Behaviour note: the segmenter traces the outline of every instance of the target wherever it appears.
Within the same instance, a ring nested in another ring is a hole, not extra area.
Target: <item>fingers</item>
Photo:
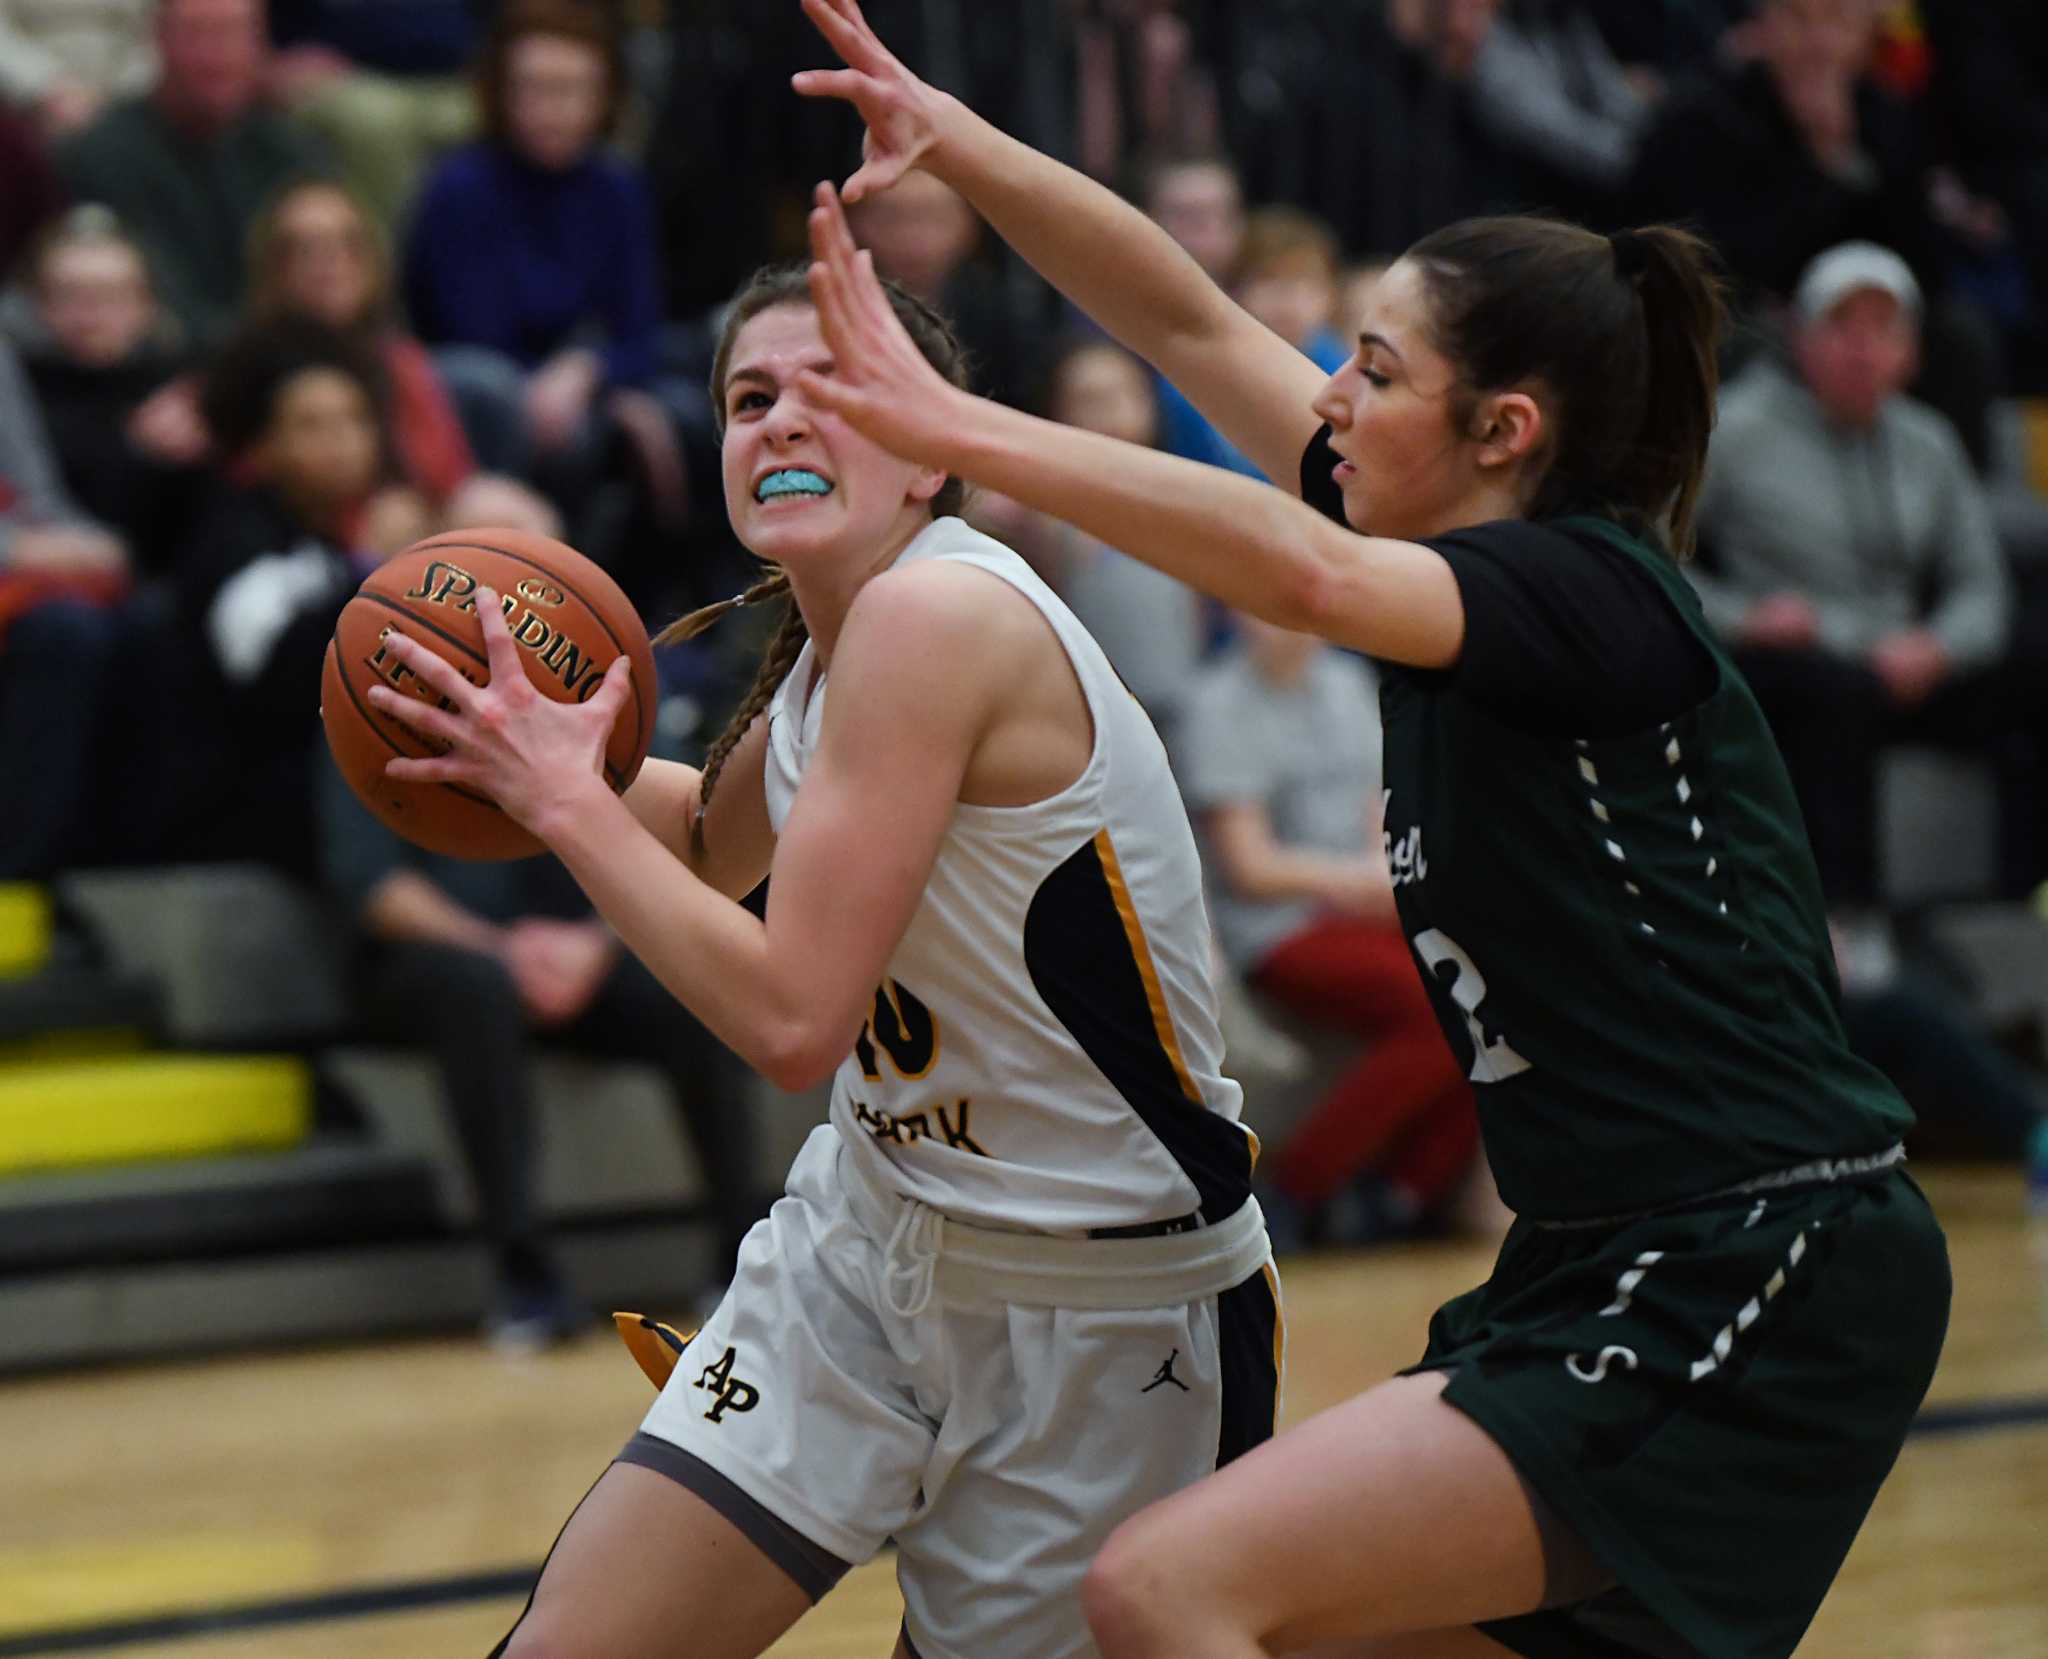
[[[425,783],[469,781],[470,773],[467,764],[451,757],[425,757],[421,758],[395,758],[385,763],[385,775],[392,780]]]
[[[855,366],[845,355],[855,347],[849,331],[850,320],[846,312],[843,275],[822,246],[822,232],[815,222],[812,227],[814,259],[807,271],[807,280],[823,334],[840,372],[848,372]]]
[[[843,60],[851,64],[865,46],[860,33],[829,0],[802,0],[802,8],[805,14]]]
[[[829,182],[820,182],[814,190],[814,207],[810,223],[812,246],[818,257],[828,262],[849,263],[857,248],[837,193]]]
[[[814,252],[827,266],[840,299],[851,316],[863,316],[867,322],[879,324],[894,314],[874,272],[872,257],[855,242],[838,195],[827,182],[819,185],[810,227]]]
[[[606,719],[607,730],[631,694],[632,682],[632,665],[629,657],[621,654],[607,671],[599,688],[590,698],[587,706],[596,708]]]
[[[841,192],[842,201],[856,203],[890,189],[909,171],[915,158],[911,153],[887,149],[877,143],[871,127],[863,137],[863,164],[847,181]]]
[[[827,182],[819,185],[809,227],[815,259],[811,274],[811,288],[827,338],[839,346],[867,353],[881,346],[894,317],[871,264],[856,246],[836,193]]]
[[[866,407],[866,395],[892,383],[899,392],[930,373],[920,353],[907,334],[875,272],[871,254],[856,247],[831,186],[820,184],[808,227],[815,256],[807,277],[821,329],[835,361],[827,406],[853,416]]]
[[[501,599],[490,587],[479,585],[475,598],[493,688],[508,692],[514,685],[528,685],[526,673],[504,617]]]
[[[900,348],[909,340],[876,273],[871,252],[849,248],[845,250],[835,278],[842,300],[862,338],[864,348],[878,354],[892,352],[903,363]]]
[[[843,190],[844,200],[852,204],[891,188],[910,168],[913,156],[878,149],[871,128],[863,139],[863,163],[847,180]],[[801,96],[817,98],[837,98],[854,104],[866,115],[869,106],[865,95],[873,91],[875,84],[871,78],[853,70],[826,71],[808,70],[792,74],[791,87]]]
[[[867,411],[868,398],[845,381],[822,376],[805,369],[799,373],[799,388],[808,401],[844,416],[857,427],[863,427],[862,416]]]
[[[871,196],[882,193],[899,181],[908,169],[906,161],[901,156],[889,155],[867,162],[847,179],[842,192],[844,202],[857,204]]]
[[[802,0],[802,10],[843,60],[857,68],[871,67],[878,58],[887,62],[887,54],[859,14],[858,8],[839,5],[832,0]]]
[[[910,337],[898,319],[876,271],[872,253],[864,248],[852,252],[847,273],[848,295],[871,325],[893,340],[909,343]]]
[[[848,405],[836,395],[842,386],[849,386],[872,374],[878,366],[872,345],[857,327],[852,313],[844,274],[825,262],[814,262],[809,269],[809,285],[823,337],[834,361],[833,377],[812,376],[812,380],[831,387],[827,405],[843,411]]]
[[[857,0],[827,0],[833,9],[842,16],[864,45],[885,58],[889,56],[877,35],[865,19]]]
[[[802,96],[838,98],[850,102],[857,102],[860,94],[867,84],[867,77],[854,69],[834,70],[805,70],[794,73],[791,78],[792,88]]]
[[[807,277],[822,331],[841,370],[850,372],[861,359],[861,342],[855,333],[851,302],[851,238],[831,185],[820,183],[815,194],[816,205],[809,217],[808,229],[814,258]]]
[[[378,685],[368,688],[367,696],[372,705],[425,739],[451,748],[464,735],[465,727],[459,718],[440,707],[416,697],[403,695],[386,686]]]
[[[876,274],[871,255],[856,247],[832,186],[820,184],[808,228],[815,257],[807,276],[820,328],[834,361],[830,375],[804,374],[797,381],[803,397],[836,414],[898,454],[924,458],[942,440],[936,432],[921,436],[903,422],[905,410],[933,404],[933,392],[943,397],[946,387],[911,339]]]
[[[450,664],[435,653],[394,628],[383,635],[380,642],[384,650],[411,671],[420,682],[449,705],[458,709],[467,708],[477,689]]]

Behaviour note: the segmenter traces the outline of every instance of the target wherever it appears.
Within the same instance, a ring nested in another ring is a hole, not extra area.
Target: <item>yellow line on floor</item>
[[[0,1635],[233,1603],[319,1587],[321,1552],[314,1537],[263,1533],[215,1532],[85,1545],[16,1548],[0,1551]]]

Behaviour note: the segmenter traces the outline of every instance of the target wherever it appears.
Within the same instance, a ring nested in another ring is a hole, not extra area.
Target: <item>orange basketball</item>
[[[623,653],[631,660],[631,689],[606,748],[605,775],[613,790],[623,792],[638,774],[653,736],[657,696],[654,663],[645,629],[624,593],[601,568],[559,541],[519,530],[448,530],[392,557],[367,578],[341,614],[324,666],[321,712],[330,748],[344,777],[371,812],[394,831],[429,851],[482,860],[522,857],[544,849],[485,795],[455,784],[390,780],[382,768],[393,757],[430,755],[434,747],[412,730],[378,712],[364,693],[376,682],[430,700],[433,695],[383,645],[393,627],[431,649],[475,684],[488,684],[489,670],[474,595],[480,585],[495,591],[531,682],[555,701],[580,702],[595,694],[612,663]]]

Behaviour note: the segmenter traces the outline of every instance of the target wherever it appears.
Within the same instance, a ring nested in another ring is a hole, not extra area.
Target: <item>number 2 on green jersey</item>
[[[1486,996],[1486,982],[1474,962],[1454,940],[1433,927],[1417,934],[1411,942],[1430,976],[1435,977],[1441,967],[1448,965],[1457,971],[1447,990],[1463,1015],[1472,1042],[1473,1058],[1468,1078],[1476,1083],[1501,1082],[1531,1068],[1528,1062],[1502,1036],[1489,1040],[1479,1012]]]

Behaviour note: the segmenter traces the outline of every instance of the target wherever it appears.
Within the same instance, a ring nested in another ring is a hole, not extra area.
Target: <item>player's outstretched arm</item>
[[[811,290],[833,361],[830,374],[804,373],[802,392],[904,458],[943,468],[1066,521],[1108,544],[1250,614],[1400,663],[1441,668],[1454,662],[1463,643],[1464,613],[1456,580],[1444,558],[1421,544],[1358,535],[1268,485],[1218,469],[1030,416],[958,390],[933,371],[895,317],[865,254],[855,248],[831,186],[821,184],[812,217]]]
[[[798,73],[793,84],[804,96],[839,97],[854,104],[867,124],[862,167],[845,183],[848,202],[886,188],[912,166],[931,172],[958,189],[1021,256],[1123,344],[1153,364],[1270,477],[1292,491],[1298,487],[1297,461],[1318,423],[1308,405],[1325,378],[1314,363],[1232,301],[1162,229],[1107,188],[997,130],[958,101],[921,81],[888,51],[865,21],[856,0],[801,0],[805,11],[847,67]]]

